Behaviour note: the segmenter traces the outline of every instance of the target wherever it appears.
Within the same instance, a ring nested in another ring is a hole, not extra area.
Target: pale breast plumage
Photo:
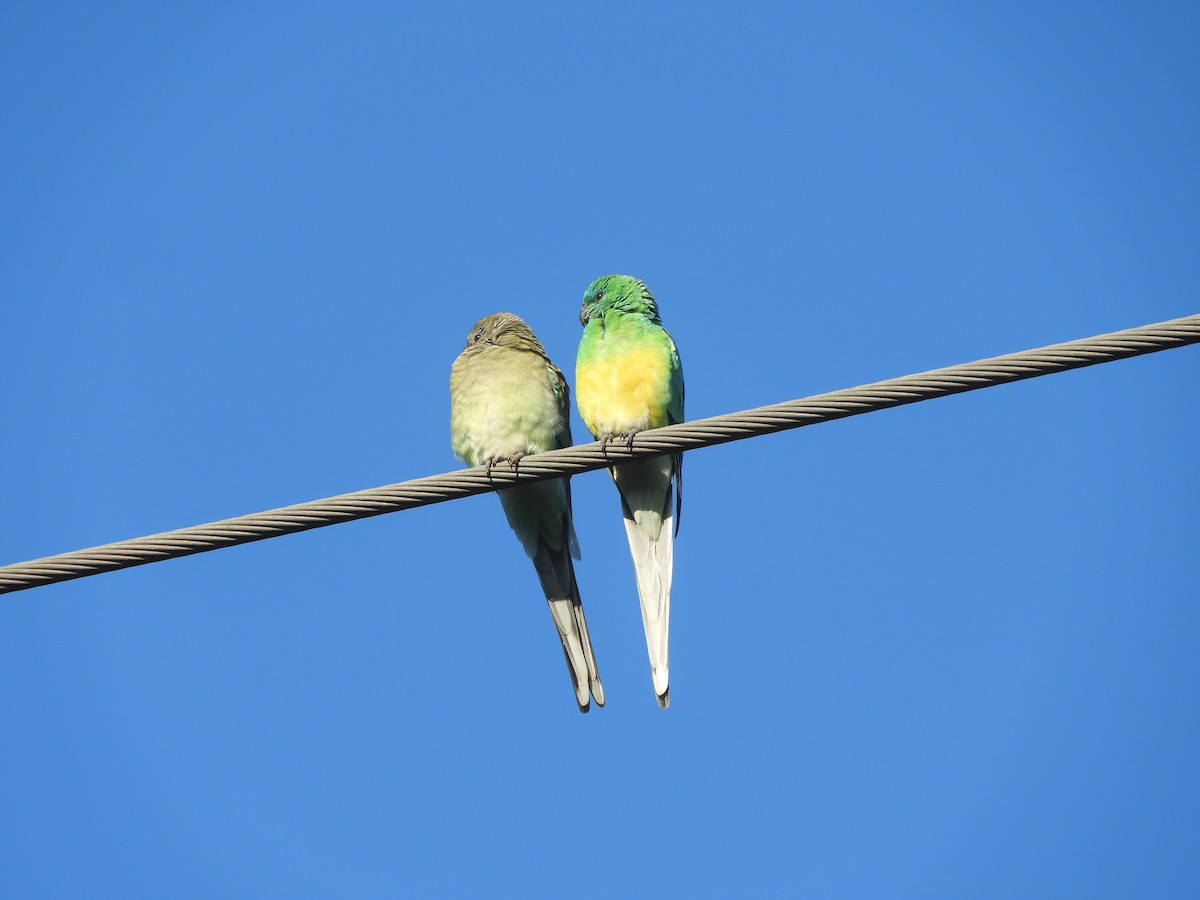
[[[536,453],[554,449],[564,426],[564,413],[552,388],[546,361],[537,354],[500,347],[480,347],[478,353],[466,353],[455,362],[452,374],[456,388],[452,396],[451,425],[453,450],[458,457],[471,465],[478,465],[486,460],[509,457],[519,453]]]

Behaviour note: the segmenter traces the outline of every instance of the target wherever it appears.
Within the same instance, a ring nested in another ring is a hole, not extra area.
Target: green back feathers
[[[586,289],[580,315],[581,324],[586,326],[589,320],[612,310],[633,314],[640,314],[655,324],[661,324],[656,303],[648,287],[638,279],[627,275],[607,275],[596,280]]]

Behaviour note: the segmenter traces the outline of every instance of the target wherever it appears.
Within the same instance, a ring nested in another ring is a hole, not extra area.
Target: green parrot
[[[577,356],[576,382],[578,411],[594,437],[606,444],[616,436],[631,442],[638,431],[684,421],[684,384],[680,359],[675,343],[661,323],[656,303],[649,289],[640,280],[623,274],[599,278],[586,289],[580,316],[584,330]],[[677,532],[681,507],[682,454],[677,453],[610,466],[610,473],[619,491],[635,572],[655,695],[659,706],[665,709],[669,703],[668,642],[674,536]]]
[[[518,315],[497,313],[478,320],[468,334],[466,347],[453,363],[451,375],[451,442],[454,455],[471,466],[484,464],[488,470],[503,458],[515,469],[521,457],[571,445],[568,385],[528,325]],[[589,693],[602,708],[604,697],[571,559],[581,558],[573,525],[569,478],[560,478],[511,487],[497,492],[508,521],[534,565],[557,629],[580,711],[586,713],[590,705]]]

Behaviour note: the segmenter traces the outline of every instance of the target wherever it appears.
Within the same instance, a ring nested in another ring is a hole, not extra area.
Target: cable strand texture
[[[592,471],[623,460],[701,448],[1068,370],[1200,343],[1200,314],[1149,325],[896,378],[753,409],[640,432],[629,447],[621,440],[602,449],[598,441],[524,458],[515,473],[506,464],[493,468],[490,477],[479,467],[418,479],[0,567],[0,594],[246,543],[487,492],[516,484]]]

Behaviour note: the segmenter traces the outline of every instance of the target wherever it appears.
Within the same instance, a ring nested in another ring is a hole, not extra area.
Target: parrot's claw
[[[601,449],[607,461],[608,457],[607,449],[609,444],[615,440],[619,440],[624,442],[628,451],[632,452],[634,438],[640,432],[637,430],[625,431],[627,432],[615,433],[608,432],[601,435],[600,438]]]
[[[482,465],[484,469],[485,476],[491,481],[493,468],[502,461],[507,462],[514,473],[518,472],[519,461],[529,454],[524,452],[519,452],[507,457],[490,457],[483,461]]]

